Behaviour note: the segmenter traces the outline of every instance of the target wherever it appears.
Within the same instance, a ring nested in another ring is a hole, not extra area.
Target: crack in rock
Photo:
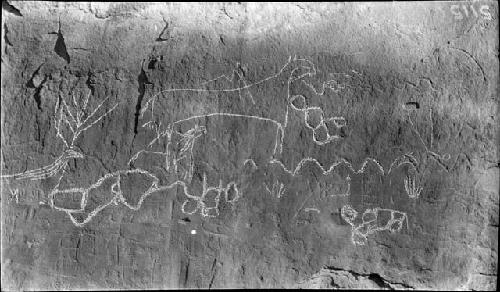
[[[17,16],[23,17],[21,16],[23,16],[19,9],[18,9],[7,1],[2,1],[2,9],[8,12]]]
[[[7,45],[12,46],[13,46],[9,38],[8,37],[9,31],[6,23],[4,23],[4,41]]]
[[[141,106],[145,93],[147,84],[151,85],[152,84],[149,80],[144,69],[144,59],[141,65],[141,71],[139,75],[138,76],[138,90],[139,94],[137,99],[135,116],[134,127],[134,134],[135,136],[138,132],[138,122],[142,105]]]
[[[70,57],[68,53],[63,34],[62,35],[61,28],[61,24],[59,19],[59,25],[58,30],[59,31],[50,33],[51,34],[57,34],[57,38],[56,43],[54,48],[54,52],[59,56],[65,60],[69,65],[70,61]]]
[[[394,290],[407,289],[415,289],[415,288],[404,283],[398,283],[387,280],[378,273],[372,273],[366,274],[329,266],[324,268],[314,275],[305,281],[299,284],[301,288],[343,288],[372,289]],[[320,287],[316,286],[320,285]]]
[[[170,35],[169,22],[165,21],[165,19],[164,18],[165,25],[163,29],[159,35],[156,40],[158,42],[168,41],[170,39]]]

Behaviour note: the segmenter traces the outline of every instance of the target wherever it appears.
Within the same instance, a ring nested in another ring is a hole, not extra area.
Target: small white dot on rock
[[[195,230],[191,230],[191,234],[194,235],[198,232]]]

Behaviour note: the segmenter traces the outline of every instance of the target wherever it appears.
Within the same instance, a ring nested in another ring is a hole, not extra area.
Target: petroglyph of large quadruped
[[[179,4],[6,2],[2,4],[2,258],[2,287],[9,289],[120,289],[273,287],[419,289],[496,289],[499,173],[497,151],[498,55],[498,4],[476,1],[460,5],[452,3],[398,4]]]

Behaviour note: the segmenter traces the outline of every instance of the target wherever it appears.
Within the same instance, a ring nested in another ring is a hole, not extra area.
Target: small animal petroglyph
[[[262,122],[270,128],[271,144],[265,148],[269,151],[262,160],[244,157],[243,167],[248,164],[254,171],[264,164],[276,164],[293,177],[299,175],[300,170],[307,164],[318,165],[325,176],[341,165],[347,166],[353,173],[363,173],[370,163],[384,176],[405,163],[416,169],[417,163],[411,152],[399,157],[385,170],[375,158],[366,158],[361,167],[357,170],[345,158],[325,168],[315,158],[309,157],[300,160],[294,169],[287,169],[282,161],[278,159],[282,153],[285,134],[292,110],[297,112],[307,131],[312,131],[312,142],[321,147],[344,137],[331,133],[332,129],[338,130],[347,126],[348,122],[343,116],[331,116],[320,107],[308,105],[306,98],[301,94],[290,95],[291,82],[301,82],[311,89],[318,95],[325,95],[327,91],[338,92],[344,89],[346,85],[334,79],[323,82],[319,91],[304,79],[317,76],[317,69],[313,62],[307,59],[290,56],[279,71],[255,82],[248,82],[245,78],[241,64],[229,75],[223,75],[203,83],[197,88],[172,88],[157,93],[147,100],[139,115],[145,121],[142,125],[153,138],[146,141],[144,148],[134,153],[128,161],[129,169],[110,171],[89,186],[63,189],[57,184],[49,194],[48,204],[54,209],[66,213],[74,225],[82,227],[103,210],[120,204],[132,210],[139,210],[147,197],[154,193],[168,190],[180,186],[186,199],[182,203],[181,210],[185,215],[199,214],[204,217],[215,217],[219,215],[219,205],[221,197],[228,203],[235,205],[242,195],[239,185],[233,178],[224,186],[221,179],[218,186],[208,186],[205,172],[203,178],[201,194],[193,194],[188,191],[194,172],[193,148],[200,143],[207,131],[200,121],[221,117]],[[69,160],[84,157],[77,145],[78,138],[87,130],[114,111],[119,105],[103,106],[110,98],[106,98],[93,109],[89,109],[90,92],[79,104],[74,95],[71,101],[59,98],[54,108],[56,136],[64,143],[64,150],[52,164],[26,172],[0,176],[4,178],[40,180],[60,174],[59,181],[66,175],[65,170]],[[353,227],[353,243],[364,244],[368,235],[378,231],[389,230],[393,232],[400,230],[406,214],[395,210],[375,208],[366,210],[360,220],[356,211],[346,205],[341,216]],[[224,111],[214,107],[205,106],[184,112],[180,110],[169,116],[157,108],[162,100],[169,102],[176,98],[175,94],[186,94],[181,97],[189,99],[191,95],[203,96],[219,104],[220,96],[243,104],[239,107],[232,107]],[[274,88],[278,84],[283,84],[282,95],[274,99],[282,103],[280,114],[268,108],[267,103],[261,104],[263,97],[253,93],[258,92],[265,93],[267,88]],[[145,155],[153,155],[160,163],[159,171],[176,175],[167,177],[168,182],[163,182],[156,171],[139,164]],[[417,198],[422,190],[412,178],[405,179],[405,188],[410,198]],[[282,182],[275,182],[271,188],[264,186],[273,197],[280,198],[285,194],[286,188]],[[131,191],[135,187],[133,178],[144,184],[138,193]],[[220,89],[211,89],[220,81],[234,84]],[[165,141],[166,149],[153,150],[152,146]],[[378,221],[386,212],[391,217],[384,224]],[[337,195],[348,196],[350,192],[350,176],[346,176],[348,187],[347,193]],[[187,130],[178,130],[189,123],[195,125]],[[319,213],[319,209],[305,208],[305,212],[314,211]],[[346,78],[352,77],[344,73],[334,73]],[[426,151],[432,155],[436,155],[426,147]],[[18,191],[14,194],[18,202]],[[170,147],[177,149],[173,152]]]
[[[341,210],[341,216],[345,221],[351,225],[352,229],[351,239],[354,245],[366,245],[368,236],[377,232],[382,231],[399,232],[402,228],[405,220],[408,228],[408,222],[406,213],[395,210],[379,208],[367,209],[361,215],[349,205],[344,205]]]

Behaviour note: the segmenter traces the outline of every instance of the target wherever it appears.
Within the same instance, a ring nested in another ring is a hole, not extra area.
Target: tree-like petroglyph
[[[329,288],[352,289],[497,290],[499,198],[498,127],[498,4],[466,1],[458,6],[448,2],[404,3],[271,3],[267,2],[201,3],[152,3],[9,1],[2,2],[2,74],[0,172],[1,211],[1,286],[3,290],[134,290],[228,288]]]
[[[75,144],[81,134],[97,123],[116,109],[118,103],[113,105],[110,109],[103,109],[103,104],[109,99],[107,98],[97,105],[97,107],[91,111],[88,109],[90,96],[91,92],[89,92],[81,104],[77,102],[74,93],[71,99],[69,107],[64,97],[59,98],[55,106],[54,118],[55,122],[54,126],[57,132],[56,136],[61,139],[64,145],[63,153],[51,164],[40,168],[20,173],[3,175],[2,173],[2,178],[27,179],[36,180],[48,178],[64,172],[69,159],[74,158],[83,158],[83,154],[78,149]]]
[[[325,167],[314,157],[302,158],[293,169],[288,169],[282,161],[283,144],[292,110],[302,116],[302,123],[312,134],[312,143],[322,147],[336,147],[331,142],[343,139],[338,135],[330,135],[329,127],[340,129],[347,126],[348,121],[342,116],[330,116],[319,106],[309,105],[305,96],[300,94],[291,94],[290,88],[293,82],[302,82],[318,96],[326,96],[329,90],[339,94],[346,86],[334,79],[323,82],[318,91],[307,79],[315,78],[317,70],[313,62],[307,59],[290,56],[278,72],[255,82],[248,82],[237,69],[230,75],[223,75],[203,83],[197,88],[174,88],[161,91],[148,98],[140,112],[142,126],[151,136],[145,147],[131,155],[127,164],[130,168],[107,173],[91,185],[69,188],[60,187],[69,159],[80,159],[85,156],[78,149],[78,139],[81,134],[109,115],[119,106],[118,102],[105,108],[108,97],[99,103],[93,110],[89,109],[90,92],[79,104],[75,96],[69,101],[60,97],[55,106],[55,130],[64,147],[63,153],[51,165],[21,173],[2,175],[3,179],[21,180],[25,179],[38,180],[57,176],[59,181],[48,196],[49,204],[53,209],[66,213],[74,225],[81,227],[106,208],[121,205],[135,211],[139,210],[146,198],[152,194],[180,187],[184,198],[180,210],[187,215],[198,214],[207,218],[219,216],[219,205],[221,198],[227,203],[235,205],[244,194],[238,180],[224,178],[224,173],[218,173],[219,181],[214,187],[209,185],[206,172],[202,172],[202,190],[192,190],[191,185],[199,162],[195,152],[208,143],[217,143],[219,138],[208,136],[226,122],[241,121],[247,123],[256,122],[263,133],[275,133],[268,151],[255,156],[251,148],[236,161],[224,161],[229,165],[235,165],[233,173],[240,174],[245,167],[252,172],[264,167],[276,165],[292,178],[302,175],[302,170],[309,165],[318,166],[324,176],[328,176],[341,167],[346,167],[354,174],[364,174],[369,165],[375,167],[379,175],[385,176],[403,166],[409,167],[413,173],[417,172],[418,161],[411,152],[398,157],[385,170],[377,159],[368,157],[357,169],[345,158]],[[399,231],[407,214],[387,209],[376,209],[364,211],[362,224],[353,225],[357,212],[345,204],[342,217],[352,225],[353,243],[364,244],[368,235],[382,230]],[[180,98],[185,102],[194,96],[202,98],[207,106],[167,115],[163,112],[164,106]],[[263,111],[261,104],[269,98],[265,94],[265,89],[273,86],[278,81],[286,85],[281,96],[274,98],[283,105],[280,111]],[[276,179],[270,185],[263,183],[264,189],[274,198],[282,200],[288,186]],[[417,199],[423,191],[413,176],[404,180],[404,186],[409,198]],[[223,111],[210,107],[212,103],[218,104],[224,100],[244,105]],[[344,193],[329,194],[329,197],[351,197],[351,178],[348,174],[343,178],[348,188]],[[383,225],[375,222],[379,212],[390,212],[392,218]],[[239,85],[232,87],[216,88],[220,80]],[[304,208],[306,212],[314,211],[319,214],[320,210],[316,208]],[[352,77],[344,72],[343,77]],[[375,218],[365,220],[368,215]],[[139,184],[140,190],[133,189]],[[361,74],[353,70],[356,75]]]

